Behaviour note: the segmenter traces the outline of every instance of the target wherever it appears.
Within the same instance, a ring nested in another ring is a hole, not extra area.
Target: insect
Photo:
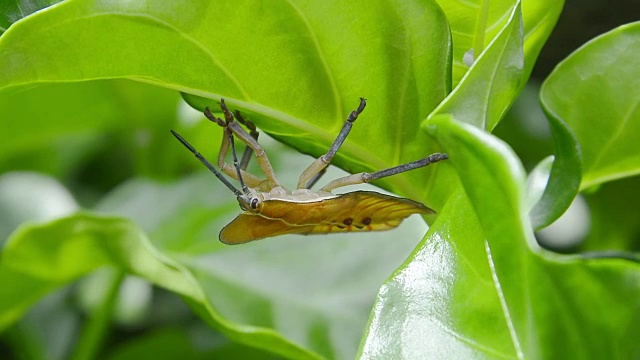
[[[365,183],[425,166],[449,158],[443,153],[435,153],[419,160],[371,173],[358,173],[335,179],[317,191],[309,190],[321,177],[350,132],[353,124],[366,106],[366,100],[361,97],[359,106],[349,114],[340,132],[327,153],[318,158],[303,171],[299,179],[296,190],[288,191],[279,182],[265,152],[258,142],[258,132],[253,124],[241,116],[237,111],[235,117],[221,98],[220,104],[224,119],[215,117],[207,107],[204,113],[206,117],[223,128],[224,132],[221,148],[217,160],[218,170],[181,136],[171,129],[172,134],[229,189],[236,195],[243,212],[221,230],[219,237],[224,244],[239,244],[283,234],[323,234],[337,232],[366,231],[377,231],[395,228],[407,217],[413,214],[427,214],[435,212],[419,202],[369,191],[357,191],[339,195],[333,194],[332,190],[349,185]],[[261,179],[245,170],[253,153],[266,179]],[[239,162],[234,141],[235,136],[247,146]],[[240,182],[240,189],[236,188],[222,173]],[[234,165],[224,162],[230,148]],[[246,125],[248,132],[240,125]]]

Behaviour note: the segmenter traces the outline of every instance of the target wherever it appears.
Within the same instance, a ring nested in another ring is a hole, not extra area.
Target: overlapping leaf
[[[640,75],[638,67],[633,65],[640,55],[640,23],[634,23],[623,26],[597,38],[588,43],[560,64],[544,83],[541,92],[542,103],[548,115],[568,124],[576,134],[583,153],[583,164],[584,174],[581,187],[584,188],[607,181],[640,173],[640,152],[635,135],[640,131]]]
[[[452,354],[457,357],[540,357],[547,358],[612,356],[622,358],[631,356],[639,351],[637,342],[627,341],[628,337],[640,332],[636,319],[640,316],[640,261],[620,258],[589,258],[577,256],[559,256],[541,250],[535,243],[525,204],[525,177],[521,166],[511,150],[497,139],[472,127],[441,116],[435,122],[436,136],[450,152],[452,163],[460,177],[465,192],[455,195],[443,210],[444,215],[432,226],[422,245],[382,288],[373,312],[369,330],[360,350],[364,357],[412,357],[427,353],[442,357]],[[427,333],[432,341],[417,341]],[[480,331],[493,334],[489,338],[478,335]]]
[[[510,10],[508,21],[479,57],[452,93],[429,115],[429,119],[452,115],[458,119],[490,131],[495,127],[514,100],[528,77],[541,45],[548,35],[560,9],[557,3],[552,7],[552,11],[543,14],[538,7],[524,14],[518,1]],[[567,208],[577,193],[580,179],[580,152],[571,130],[560,120],[551,118],[550,123],[556,145],[556,158],[542,200],[531,210],[535,228],[543,227],[557,219]],[[483,9],[489,5],[483,2]],[[476,14],[479,18],[484,15]],[[523,17],[526,22],[523,26]],[[532,38],[526,39],[529,34]]]
[[[466,2],[441,0],[438,2],[448,16],[453,36],[454,91],[438,107],[429,117],[433,117],[443,113],[455,113],[457,119],[471,123],[491,131],[503,116],[527,81],[542,46],[545,42],[557,20],[563,5],[563,1],[515,1],[511,0]],[[469,51],[467,64],[462,60]]]
[[[638,256],[623,253],[580,256],[560,256],[541,250],[535,242],[529,220],[525,178],[521,165],[507,146],[475,128],[452,120],[451,116],[441,114],[426,123],[449,153],[465,191],[452,196],[419,248],[382,288],[373,311],[369,328],[361,347],[362,357],[415,357],[427,353],[439,357],[538,357],[549,358],[576,357],[595,358],[610,356],[622,358],[633,357],[639,350],[636,342],[624,340],[638,335],[640,268]],[[533,211],[533,218],[538,225],[558,217],[578,189],[580,159],[576,141],[567,125],[558,119],[551,119],[558,152],[552,178],[543,199]],[[494,335],[486,339],[478,335],[479,328]],[[413,341],[427,334],[432,341]],[[585,102],[585,113],[596,108]],[[624,100],[634,104],[634,92]],[[585,62],[594,60],[585,54]],[[612,130],[610,122],[605,133]],[[556,338],[564,338],[560,345]]]

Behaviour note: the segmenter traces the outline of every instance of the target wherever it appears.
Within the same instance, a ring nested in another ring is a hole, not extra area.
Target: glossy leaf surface
[[[542,46],[550,34],[564,5],[564,1],[517,1],[511,0],[481,1],[436,0],[447,16],[452,31],[453,45],[453,81],[454,87],[459,85],[466,73],[473,70],[463,60],[465,54],[472,48],[473,52],[472,59],[478,59],[484,51],[494,45],[490,45],[504,28],[509,26],[511,16],[516,5],[521,3],[523,13],[524,31],[524,49],[526,74],[528,76]]]
[[[520,92],[530,74],[541,47],[551,31],[562,8],[563,1],[546,1],[540,2],[522,1],[480,1],[476,3],[443,0],[438,2],[453,20],[451,25],[454,45],[454,89],[429,117],[433,117],[445,113],[453,114],[459,119],[490,131],[495,127]],[[473,64],[462,64],[462,55],[473,48]]]
[[[640,147],[638,147],[636,134],[640,132],[640,108],[637,103],[640,96],[640,76],[638,67],[633,64],[640,55],[640,24],[634,23],[620,27],[589,42],[560,64],[543,84],[541,95],[543,105],[549,116],[558,118],[568,124],[576,134],[583,154],[583,176],[581,188],[585,188],[618,178],[629,176],[640,173]]]
[[[638,352],[638,344],[624,339],[640,332],[637,324],[640,289],[640,259],[608,258],[593,258],[578,256],[561,256],[543,251],[535,244],[525,205],[525,180],[521,165],[505,144],[473,127],[442,117],[436,121],[436,135],[450,151],[451,162],[460,176],[465,193],[456,194],[443,210],[444,215],[431,227],[425,239],[410,258],[382,288],[374,308],[368,332],[360,348],[363,357],[414,357],[426,353],[439,357],[464,357],[521,358],[536,357],[551,358],[580,356],[597,358],[603,356],[627,357]],[[607,308],[606,322],[602,322],[602,313],[593,310]],[[413,341],[426,334],[431,341]],[[477,210],[491,208],[490,212]],[[480,333],[492,335],[483,337]]]
[[[434,1],[417,1],[397,3],[339,2],[297,2],[275,1],[264,7],[257,7],[252,3],[192,1],[187,5],[176,2],[153,3],[143,6],[135,2],[109,2],[67,1],[14,24],[0,40],[0,47],[7,56],[0,58],[0,88],[5,89],[32,83],[78,81],[105,78],[130,78],[178,90],[185,93],[214,99],[225,98],[232,108],[240,109],[265,131],[307,153],[319,155],[328,148],[348,114],[357,104],[359,97],[369,98],[369,106],[334,162],[350,170],[378,170],[423,157],[434,150],[418,130],[419,123],[446,96],[450,39],[445,17]],[[412,184],[425,181],[428,173],[420,171],[388,180],[411,197],[423,197]],[[216,107],[215,101],[200,103],[192,98],[193,103]]]

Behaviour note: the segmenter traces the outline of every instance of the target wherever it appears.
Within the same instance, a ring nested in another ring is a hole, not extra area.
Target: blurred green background
[[[42,221],[70,213],[80,208],[109,209],[103,198],[130,179],[151,179],[159,184],[187,176],[202,168],[169,134],[168,129],[175,129],[211,158],[216,154],[220,139],[219,131],[183,102],[179,94],[173,91],[126,80],[106,80],[68,84],[44,84],[38,87],[0,94],[1,114],[12,117],[1,122],[0,141],[0,245],[23,221]],[[130,359],[144,357],[161,343],[165,350],[154,358],[231,358],[239,354],[253,358],[271,358],[271,356],[230,342],[201,322],[177,296],[130,276],[124,282],[118,297],[115,325],[106,345],[109,359]],[[495,132],[512,146],[528,169],[553,152],[547,122],[538,103],[539,86],[556,64],[588,40],[622,24],[637,20],[640,14],[640,3],[625,1],[568,0],[556,28],[541,53],[530,83]],[[562,238],[566,242],[546,243],[546,247],[565,252],[611,249],[640,250],[640,210],[617,212],[618,204],[633,202],[640,203],[640,178],[634,177],[607,184],[582,195],[558,225],[539,234],[539,240]],[[88,313],[96,306],[104,279],[118,275],[105,269],[48,296],[30,311],[27,316],[0,337],[1,358],[66,358]],[[263,134],[261,139],[283,183],[294,184],[300,171],[311,159],[269,139]],[[4,2],[0,7],[0,28],[5,29],[13,22],[49,1]],[[40,132],[21,137],[20,127],[37,126]],[[234,198],[230,195],[222,201],[225,209],[235,209]],[[409,243],[403,251],[408,255],[413,245]],[[337,176],[341,171],[333,170],[332,175]],[[218,186],[212,178],[210,187]],[[211,241],[218,242],[214,232]],[[406,227],[420,226],[415,222]]]

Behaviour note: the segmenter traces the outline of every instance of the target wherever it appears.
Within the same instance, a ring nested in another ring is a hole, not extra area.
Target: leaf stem
[[[111,279],[105,284],[106,290],[102,301],[90,316],[86,323],[78,340],[78,344],[70,359],[74,360],[95,359],[100,350],[104,341],[105,335],[110,325],[118,294],[119,294],[120,286],[125,277],[125,273],[121,271],[117,271]]]

